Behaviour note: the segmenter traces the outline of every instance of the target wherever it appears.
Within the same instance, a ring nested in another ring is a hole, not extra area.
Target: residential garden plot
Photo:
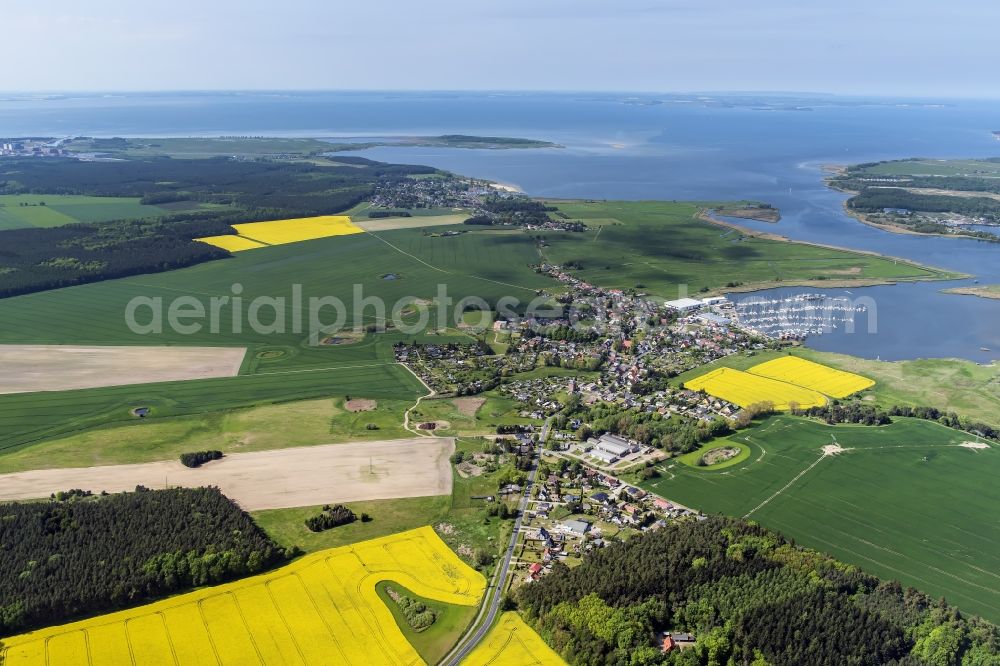
[[[425,598],[462,606],[476,606],[486,589],[486,579],[457,557],[429,526],[423,528],[309,555],[279,570],[221,586],[207,588],[142,607],[5,639],[0,657],[5,666],[57,664],[62,665],[124,663],[158,664],[251,663],[286,664],[419,664],[423,662],[414,648],[407,642],[389,609],[378,596],[375,585],[384,580],[394,581]]]
[[[671,461],[658,467],[662,477],[641,485],[673,501],[710,513],[746,516],[793,539],[888,580],[893,578],[935,597],[942,596],[965,612],[978,614],[993,622],[1000,620],[1000,529],[996,516],[1000,513],[1000,448],[971,435],[924,420],[900,418],[888,426],[830,425],[799,417],[778,416],[729,438],[749,446],[752,454],[741,463],[717,471]]]
[[[0,475],[0,501],[39,498],[70,488],[79,488],[95,492],[124,492],[140,486],[161,488],[163,484],[186,487],[215,486],[246,510],[285,508],[334,502],[448,495],[452,489],[452,476],[448,458],[454,450],[454,440],[447,438],[422,438],[314,446],[227,455],[222,460],[191,469],[174,460],[146,463],[78,468],[51,468]]]
[[[842,398],[874,386],[875,382],[867,377],[839,370],[795,356],[785,356],[751,367],[749,373],[805,387],[835,398]]]
[[[795,404],[799,408],[807,408],[826,404],[826,398],[816,391],[806,388],[729,368],[722,367],[683,383],[685,388],[696,391],[704,390],[709,394],[742,407],[765,401],[772,401],[776,410],[787,411]]]
[[[92,388],[146,383],[236,376],[239,372],[247,350],[241,347],[89,346],[51,345],[0,345],[0,394]]]
[[[560,666],[565,664],[564,660],[548,646],[534,630],[524,622],[516,612],[505,612],[485,638],[463,662],[463,666]]]

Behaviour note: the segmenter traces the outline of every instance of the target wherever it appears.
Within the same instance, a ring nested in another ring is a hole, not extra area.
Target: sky
[[[4,0],[0,16],[0,58],[5,64],[0,86],[4,91],[68,91],[313,89],[438,90],[749,91],[800,91],[876,95],[1000,97],[1000,78],[996,74],[996,31],[1000,21],[1000,3],[992,0],[642,0],[356,0]]]

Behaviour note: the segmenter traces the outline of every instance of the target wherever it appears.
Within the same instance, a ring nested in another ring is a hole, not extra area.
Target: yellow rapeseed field
[[[237,252],[264,247],[264,244],[238,235],[224,235],[220,236],[216,236],[197,238],[194,240],[215,246],[231,252]]]
[[[564,666],[564,660],[546,644],[536,632],[524,622],[516,612],[506,612],[472,653],[462,663],[466,666]]]
[[[777,410],[790,410],[790,404],[794,402],[802,409],[826,404],[826,398],[818,392],[811,389],[737,370],[723,367],[707,373],[685,383],[684,387],[691,390],[704,390],[711,395],[743,407],[763,401],[771,401]]]
[[[239,235],[269,245],[278,245],[335,236],[363,233],[361,228],[353,224],[349,216],[322,216],[318,217],[303,218],[251,223],[233,225]]]
[[[398,534],[312,554],[278,570],[232,583],[199,590],[145,606],[4,639],[0,662],[5,666],[139,664],[144,666],[200,664],[423,664],[421,657],[403,636],[389,610],[375,592],[378,581],[392,580],[421,596],[452,604],[475,606],[487,588],[484,577],[459,559],[429,526]]]
[[[836,369],[794,356],[785,356],[755,366],[749,369],[749,373],[790,383],[805,387],[835,398],[842,398],[871,387],[876,383],[867,377]]]
[[[233,252],[237,252],[275,245],[279,245],[335,236],[363,233],[363,229],[355,225],[348,216],[318,216],[320,217],[301,218],[232,225],[239,235],[228,235],[205,237],[193,239]]]

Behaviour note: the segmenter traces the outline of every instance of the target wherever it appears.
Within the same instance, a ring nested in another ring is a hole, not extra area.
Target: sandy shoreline
[[[970,286],[957,287],[940,290],[946,294],[969,295],[989,299],[1000,300],[1000,285],[974,285]]]
[[[492,182],[488,184],[492,188],[500,190],[506,192],[511,193],[524,194],[524,191],[518,186],[512,184],[506,183],[496,182]]]

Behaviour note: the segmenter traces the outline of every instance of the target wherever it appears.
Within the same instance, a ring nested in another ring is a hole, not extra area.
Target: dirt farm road
[[[97,493],[131,491],[139,484],[152,489],[179,486],[192,487],[214,485],[246,510],[255,510],[317,505],[326,503],[443,495],[451,494],[452,479],[449,457],[454,450],[454,438],[420,437],[406,440],[368,441],[235,454],[194,469],[185,467],[178,461],[173,461],[81,468],[46,469],[0,475],[0,501],[48,497],[53,492],[78,488]]]

